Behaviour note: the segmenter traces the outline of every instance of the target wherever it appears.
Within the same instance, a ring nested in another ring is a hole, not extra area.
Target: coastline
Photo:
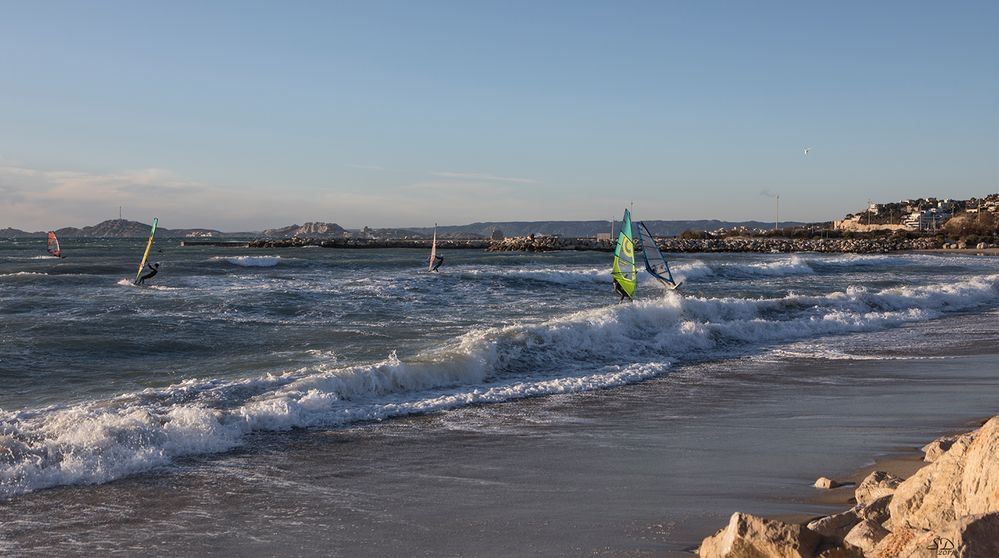
[[[931,439],[921,447],[898,448],[875,458],[873,462],[833,480],[821,476],[814,484],[819,494],[807,499],[807,503],[837,507],[839,512],[810,517],[803,514],[766,517],[734,512],[728,525],[705,539],[694,551],[701,558],[735,558],[761,555],[788,556],[804,558],[899,558],[921,555],[967,557],[999,555],[999,491],[994,490],[999,481],[999,415],[963,421],[963,426]]]
[[[658,247],[665,253],[852,253],[862,254],[907,253],[999,256],[999,247],[973,248],[944,247],[952,245],[934,237],[906,239],[880,238],[871,239],[833,238],[794,239],[788,238],[755,238],[736,237],[719,239],[691,239],[667,238],[657,240]],[[260,248],[273,249],[315,247],[338,249],[380,249],[401,248],[430,250],[432,243],[431,239],[342,239],[293,237],[285,239],[259,239],[244,241],[179,240],[179,247],[208,246],[239,248]],[[586,238],[568,238],[551,236],[509,238],[501,240],[477,239],[441,239],[437,241],[439,249],[466,249],[483,250],[487,252],[529,252],[582,251],[613,252],[614,244],[609,241]]]

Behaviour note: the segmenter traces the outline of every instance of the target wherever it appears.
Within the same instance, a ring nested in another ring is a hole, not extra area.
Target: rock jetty
[[[924,250],[940,248],[943,243],[935,238],[895,239],[891,238],[857,239],[836,238],[832,239],[803,239],[755,237],[733,237],[729,238],[695,239],[669,238],[657,239],[658,247],[665,252],[754,252],[771,253],[808,252],[855,253],[882,253],[906,250]],[[592,250],[613,251],[613,244],[606,240],[599,241],[594,239],[568,238],[553,236],[530,236],[510,238],[491,242],[486,250],[491,252],[522,251],[539,252],[561,250]]]
[[[850,510],[813,520],[806,525],[787,523],[741,513],[733,514],[727,526],[703,541],[698,550],[700,558],[744,558],[775,557],[813,558],[903,558],[917,556],[944,556],[956,558],[999,557],[999,417],[994,417],[977,430],[961,435],[941,438],[924,447],[926,465],[905,480],[882,471],[874,471],[858,484],[855,493],[856,504]]]
[[[317,246],[329,248],[421,248],[430,249],[432,241],[428,239],[402,239],[394,240],[351,238],[313,238],[294,236],[290,238],[276,239],[260,239],[249,241],[245,246],[253,248],[289,248],[311,246]],[[437,239],[438,248],[449,249],[487,249],[493,241],[485,239]]]

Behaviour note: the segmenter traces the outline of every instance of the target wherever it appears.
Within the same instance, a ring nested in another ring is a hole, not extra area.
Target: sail
[[[652,235],[642,221],[638,222],[639,243],[647,271],[662,283],[672,288],[676,288],[677,284],[672,275],[667,262],[658,247]]]
[[[433,271],[436,258],[437,251],[436,238],[437,226],[435,222],[434,234],[433,232],[432,248],[428,264],[428,271]]]
[[[54,231],[48,231],[48,252],[54,256],[61,257],[61,251],[58,239]]]
[[[146,249],[143,256],[139,266],[135,281],[138,281],[146,264],[148,257],[152,244],[158,222],[158,218],[154,218],[152,224],[151,230]]]
[[[633,297],[637,286],[637,271],[635,262],[634,245],[632,234],[632,227],[630,211],[626,209],[624,215],[615,251],[612,269],[613,279],[629,297]]]

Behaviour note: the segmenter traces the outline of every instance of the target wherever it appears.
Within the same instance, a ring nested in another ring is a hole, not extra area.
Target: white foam
[[[685,297],[671,291],[661,298],[576,312],[540,323],[473,330],[438,347],[402,361],[393,354],[379,362],[353,366],[339,366],[333,355],[314,366],[282,374],[238,380],[200,379],[81,404],[0,413],[0,496],[10,496],[54,485],[102,482],[172,462],[179,456],[223,451],[239,445],[254,431],[340,425],[526,397],[597,389],[639,381],[664,373],[675,362],[702,360],[825,335],[865,331],[995,304],[999,298],[999,275],[988,275],[954,283],[876,290],[853,288],[821,296],[790,295],[768,299]]]
[[[243,267],[272,267],[278,265],[281,259],[281,256],[234,256],[230,257],[218,257],[215,259],[221,259],[231,264]]]

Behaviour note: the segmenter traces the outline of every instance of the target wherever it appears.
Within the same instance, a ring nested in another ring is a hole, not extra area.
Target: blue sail
[[[640,244],[647,271],[663,284],[674,289],[679,286],[673,277],[666,260],[659,249],[653,237],[648,229],[643,222],[638,222],[639,236],[639,244]]]

